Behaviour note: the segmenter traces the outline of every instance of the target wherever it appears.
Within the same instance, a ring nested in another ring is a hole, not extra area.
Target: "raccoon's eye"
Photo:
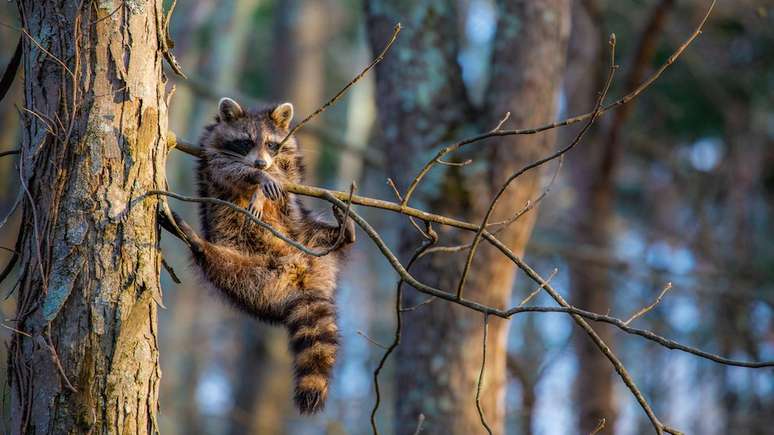
[[[236,140],[233,140],[225,143],[223,146],[224,149],[243,155],[248,154],[254,145],[252,141],[247,139],[240,139]]]
[[[279,150],[280,146],[281,145],[277,142],[270,141],[272,142],[267,142],[266,145],[269,150],[273,152],[277,152]]]

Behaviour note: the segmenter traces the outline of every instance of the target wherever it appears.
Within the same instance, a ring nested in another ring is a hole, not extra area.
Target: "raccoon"
[[[293,194],[283,191],[283,183],[300,183],[303,175],[303,160],[295,138],[291,137],[282,145],[293,116],[293,104],[285,103],[246,111],[234,100],[224,97],[219,103],[215,122],[205,128],[200,140],[203,153],[197,171],[200,196],[218,198],[248,209],[257,217],[286,235],[312,249],[325,249],[336,244],[342,231],[343,243],[328,255],[317,257],[303,253],[254,223],[245,215],[225,206],[206,203],[199,206],[204,238],[200,237],[183,221],[177,223],[190,241],[193,260],[207,282],[241,310],[263,321],[285,325],[289,333],[295,372],[295,403],[302,414],[318,413],[324,407],[339,343],[334,296],[339,266],[347,246],[355,241],[354,223],[333,207],[337,224],[326,223],[311,214]]]

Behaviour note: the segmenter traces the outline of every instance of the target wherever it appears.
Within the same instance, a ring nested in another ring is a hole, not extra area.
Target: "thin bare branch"
[[[474,161],[472,159],[468,159],[461,162],[450,162],[444,161],[440,159],[436,159],[436,163],[446,166],[457,167],[462,167],[470,164]]]
[[[404,199],[401,201],[401,205],[407,205],[412,195],[423,179],[435,165],[435,164],[442,163],[442,158],[448,154],[456,150],[463,145],[459,143],[445,147],[438,151],[436,155],[427,162],[417,174],[408,186]],[[503,118],[498,123],[489,133],[496,133],[510,117],[511,113],[507,111]]]
[[[489,435],[492,435],[492,430],[486,421],[482,406],[481,405],[480,398],[485,370],[487,350],[488,322],[488,315],[484,314],[483,320],[482,356],[481,366],[476,391],[476,395],[475,400],[477,409],[481,423]]]
[[[356,83],[361,79],[380,62],[381,62],[396,40],[398,35],[402,28],[401,24],[397,23],[389,40],[381,52],[373,61],[348,83],[335,95],[327,102],[292,128],[280,143],[281,147],[288,139],[308,122],[323,112],[340,98]]]
[[[43,344],[48,348],[51,354],[53,360],[61,376],[64,381],[66,386],[70,391],[74,393],[78,393],[78,391],[72,384],[67,377],[57,352],[54,346],[50,335],[50,331],[47,330],[45,335],[46,335],[47,340],[40,337],[40,340],[44,342]]]
[[[4,323],[0,323],[0,326],[7,329],[19,334],[23,335],[30,338],[32,337],[31,334],[28,333],[20,330],[16,328],[9,326]]]
[[[591,435],[596,435],[600,433],[604,428],[606,424],[606,420],[605,418],[601,418],[598,423],[598,424],[595,428],[590,434]]]
[[[544,285],[541,284],[526,297],[523,299],[519,305],[519,307],[523,306],[530,302],[534,297],[544,289]],[[558,268],[555,268],[546,280],[546,283],[550,283],[551,280],[555,277],[558,272]]]
[[[380,343],[359,329],[356,333],[368,341],[372,344],[382,349],[387,350],[387,346],[384,345]]]
[[[431,296],[431,297],[415,305],[408,307],[406,307],[402,308],[402,312],[405,312],[414,311],[417,309],[429,304],[433,302],[436,298],[435,296]],[[419,258],[423,257],[422,256],[421,254]]]
[[[419,225],[413,217],[409,216],[409,220],[414,228],[426,239],[429,240],[433,238],[426,233]],[[392,179],[388,177],[387,180],[387,184],[391,187],[393,191],[396,196],[397,200],[403,202],[402,196],[396,185]]]
[[[419,435],[421,432],[425,419],[425,417],[423,413],[419,413],[418,420],[416,428],[414,432],[414,435]]]
[[[670,282],[663,288],[654,302],[636,312],[627,320],[623,323],[627,326],[633,321],[650,311],[661,302],[662,299],[665,295],[672,287],[672,283]]]
[[[162,265],[166,271],[167,271],[174,283],[178,284],[182,283],[172,267],[168,264],[164,258],[163,257],[161,258],[162,264]]]

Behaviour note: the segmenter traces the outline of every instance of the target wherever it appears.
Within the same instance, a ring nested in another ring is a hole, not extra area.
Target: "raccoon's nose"
[[[254,163],[257,168],[261,169],[265,169],[268,167],[268,163],[266,160],[260,159],[256,159]]]

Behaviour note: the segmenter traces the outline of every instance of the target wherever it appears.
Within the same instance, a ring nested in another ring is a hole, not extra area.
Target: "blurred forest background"
[[[774,2],[768,0],[720,1],[699,39],[662,78],[628,109],[607,114],[568,158],[541,207],[525,258],[544,275],[558,269],[552,283],[579,307],[624,317],[653,300],[670,281],[673,287],[658,307],[638,321],[638,326],[731,358],[774,359]],[[374,399],[372,373],[384,350],[364,337],[389,344],[393,332],[395,274],[369,241],[362,235],[345,269],[338,295],[343,346],[336,369],[333,389],[324,414],[301,418],[291,404],[292,377],[285,330],[248,319],[208,292],[191,272],[183,244],[164,235],[163,252],[183,282],[177,285],[164,273],[166,310],[160,310],[161,388],[161,429],[164,434],[367,433]],[[312,112],[373,58],[364,7],[360,0],[180,0],[170,27],[178,61],[190,77],[187,81],[168,74],[176,88],[170,104],[170,128],[190,142],[214,116],[217,98],[228,95],[249,106],[253,101],[292,101],[299,119]],[[598,351],[589,351],[569,318],[562,314],[524,314],[512,319],[508,341],[507,434],[574,434],[592,398],[610,398],[598,404],[608,419],[606,433],[635,434],[653,431],[644,415]],[[673,426],[696,434],[769,433],[774,425],[774,377],[772,371],[725,367],[600,326],[658,413]],[[706,1],[587,0],[573,2],[571,34],[556,120],[590,110],[606,64],[608,34],[617,33],[620,70],[610,95],[617,98],[660,64],[687,37],[706,9]],[[368,75],[340,102],[299,133],[309,171],[307,183],[344,190],[356,179],[361,195],[394,199],[386,181],[386,144],[380,127],[374,74]],[[486,87],[497,17],[494,0],[457,0],[460,51],[458,59],[470,101],[480,102]],[[0,149],[12,149],[17,142],[21,83],[20,78],[0,108]],[[171,153],[167,164],[170,190],[195,196],[194,161],[188,154]],[[0,36],[0,62],[7,63],[18,39],[16,8],[11,2],[0,3]],[[382,376],[384,400],[377,420],[385,433],[393,431],[395,418],[394,358]],[[19,188],[13,158],[0,159],[0,210],[9,210]],[[395,215],[364,209],[363,213],[393,246],[400,243]],[[2,289],[1,314],[5,320],[14,316],[14,300],[8,279]],[[16,221],[0,231],[0,246],[14,246]],[[534,287],[527,279],[517,279],[512,297],[517,302]],[[195,207],[189,204],[172,203],[187,220],[197,222]],[[597,159],[612,161],[613,168],[599,169]],[[571,139],[570,130],[558,132],[560,143]],[[7,341],[11,332],[0,328],[0,338]],[[404,353],[415,344],[403,340]],[[2,263],[11,255],[0,251]]]

